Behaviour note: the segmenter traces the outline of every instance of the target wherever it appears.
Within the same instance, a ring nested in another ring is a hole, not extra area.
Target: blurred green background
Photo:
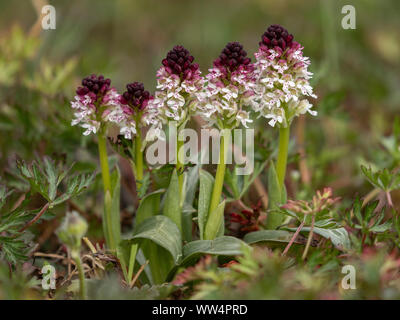
[[[185,1],[181,0],[158,1],[154,0],[114,0],[48,1],[57,11],[56,30],[41,30],[37,12],[47,1],[1,0],[0,5],[0,131],[0,169],[2,173],[12,166],[16,154],[29,160],[36,154],[64,154],[72,160],[95,162],[96,151],[91,138],[82,138],[80,129],[69,127],[72,116],[68,105],[81,78],[92,73],[102,73],[111,78],[118,90],[122,91],[127,82],[140,81],[152,92],[155,88],[155,74],[168,50],[178,43],[190,49],[204,74],[228,41],[240,41],[253,58],[261,35],[270,24],[280,24],[286,27],[304,47],[305,55],[311,58],[311,71],[315,73],[313,84],[319,97],[316,103],[319,117],[307,117],[304,142],[307,162],[313,189],[329,185],[342,194],[357,192],[363,186],[367,186],[361,177],[359,165],[363,163],[378,163],[383,166],[392,161],[383,152],[382,139],[391,134],[393,118],[400,111],[400,2],[396,0],[361,0],[353,1],[327,0],[282,0],[278,1],[254,0]],[[344,30],[341,26],[342,6],[352,4],[356,10],[356,30]],[[265,134],[272,136],[276,132],[268,127]],[[295,159],[292,166],[292,173],[299,169]],[[266,122],[259,122],[260,128],[267,127]],[[15,26],[22,28],[18,35]]]

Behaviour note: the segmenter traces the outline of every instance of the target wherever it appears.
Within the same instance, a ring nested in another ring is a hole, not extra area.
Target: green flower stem
[[[288,149],[290,134],[290,129],[289,125],[285,127],[280,128],[279,133],[279,145],[277,161],[276,166],[276,170],[278,181],[279,184],[281,189],[283,188],[284,184],[287,162],[288,153]]]
[[[179,188],[180,194],[182,197],[183,179],[184,177],[183,172],[184,168],[184,164],[180,162],[179,157],[179,151],[184,145],[184,141],[179,140],[179,138],[177,138],[177,158],[176,169],[178,176]],[[179,137],[179,134],[178,135]]]
[[[103,218],[105,221],[105,226],[103,231],[105,235],[107,234],[110,243],[106,243],[111,250],[115,250],[115,240],[113,237],[112,228],[111,205],[112,194],[111,181],[108,160],[106,145],[106,137],[104,133],[100,131],[98,135],[98,145],[100,161],[101,166],[103,183],[104,189],[104,212],[105,216]]]
[[[111,181],[109,169],[107,152],[106,145],[106,137],[104,133],[100,132],[99,131],[98,138],[98,145],[99,155],[102,173],[103,184],[105,193],[110,192],[110,196],[112,192],[111,187]]]
[[[128,270],[128,274],[127,276],[128,280],[128,284],[129,286],[131,282],[133,277],[134,268],[137,252],[138,248],[138,244],[132,244],[131,246],[129,262]]]
[[[137,132],[135,138],[135,158],[136,178],[136,182],[137,189],[138,191],[141,187],[144,174],[143,173],[144,171],[143,160],[142,143],[141,130],[139,126],[139,115],[136,119],[136,124]]]
[[[221,136],[220,142],[219,159],[219,165],[218,163],[215,179],[214,185],[211,198],[209,210],[209,216],[211,215],[213,211],[217,208],[220,202],[223,187],[225,171],[226,167],[225,158],[226,158],[227,148],[225,148],[225,137],[223,133]]]
[[[86,290],[85,277],[81,259],[80,257],[79,250],[72,250],[71,252],[71,256],[74,260],[76,264],[77,270],[78,268],[79,280],[79,289],[80,299],[85,300],[86,300]]]

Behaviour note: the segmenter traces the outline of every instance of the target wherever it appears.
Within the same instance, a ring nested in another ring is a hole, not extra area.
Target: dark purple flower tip
[[[291,48],[293,41],[293,35],[289,34],[287,30],[281,26],[276,24],[269,26],[266,32],[262,35],[261,40],[259,43],[260,46],[264,46],[270,49],[272,48],[279,47],[283,50],[284,52],[286,48]]]
[[[138,82],[132,82],[134,83],[127,84],[126,89],[127,87],[127,91],[123,93],[122,97],[121,98],[121,103],[128,105],[132,108],[139,109],[137,110],[142,110],[147,106],[148,102],[148,100],[152,98],[149,92],[144,89],[144,85],[142,83]]]
[[[111,80],[109,79],[105,79],[103,75],[96,76],[95,74],[90,75],[92,76],[85,77],[82,81],[82,86],[78,87],[76,91],[77,94],[81,96],[87,94],[91,92],[92,93],[98,97],[102,95],[108,90],[110,89]]]
[[[189,51],[182,46],[180,45],[174,47],[171,51],[169,51],[165,59],[162,60],[162,64],[169,69],[168,71],[175,74],[180,76],[183,80],[191,77],[191,76],[199,67],[197,63],[193,63],[194,57],[190,55]]]
[[[222,51],[219,57],[213,62],[216,67],[223,67],[231,72],[237,70],[240,66],[244,66],[248,65],[251,61],[251,59],[247,57],[247,52],[244,50],[242,45],[238,42],[229,42]]]

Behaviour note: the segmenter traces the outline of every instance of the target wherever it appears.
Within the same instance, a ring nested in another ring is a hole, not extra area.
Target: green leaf
[[[193,218],[192,214],[197,211],[192,207],[192,206],[186,203],[183,204],[182,213],[182,222],[183,236],[183,240],[188,242],[192,241]]]
[[[282,230],[259,230],[261,231],[257,231],[246,234],[243,240],[247,243],[252,244],[260,242],[275,243],[289,243],[292,238],[294,233]]]
[[[131,239],[147,239],[152,241],[158,245],[164,248],[172,255],[175,264],[179,264],[182,256],[182,241],[181,234],[178,228],[174,222],[169,218],[165,216],[161,215],[157,215],[149,218],[144,221],[138,226],[134,235]]]
[[[53,207],[62,203],[73,197],[77,196],[78,195],[88,188],[91,184],[95,176],[94,174],[78,174],[80,175],[75,175],[70,178],[66,180],[67,189],[65,193],[55,199],[51,204],[52,208]]]
[[[383,233],[387,231],[392,227],[392,222],[390,221],[388,221],[384,223],[379,225],[373,226],[370,230],[371,232],[378,233]]]
[[[389,192],[400,188],[400,173],[391,173],[386,167],[384,170],[380,170],[373,172],[371,168],[368,168],[364,166],[361,166],[361,170],[369,182],[374,186],[384,191]]]
[[[169,273],[175,265],[179,264],[182,256],[182,239],[180,231],[174,222],[166,216],[161,215],[157,215],[144,220],[137,228],[132,240],[139,240],[141,249],[142,249],[145,256],[149,261],[150,268],[153,282],[159,284],[165,281]]]
[[[225,173],[224,182],[228,185],[232,195],[233,199],[235,200],[240,198],[240,189],[239,176],[235,174],[234,169],[231,171],[228,167],[225,171]]]
[[[58,179],[56,171],[57,170],[54,164],[49,158],[45,157],[43,160],[47,177],[48,185],[48,196],[50,201],[52,201],[55,199],[57,190],[58,183]]]
[[[271,160],[270,165],[268,172],[268,185],[269,207],[269,211],[267,221],[267,229],[275,229],[282,224],[285,217],[279,210],[279,205],[283,204],[286,199],[286,189],[281,190],[275,168],[273,163]]]
[[[144,197],[150,185],[150,175],[147,171],[144,175],[143,179],[137,182],[140,182],[140,187],[138,191],[138,196],[140,199]]]
[[[201,169],[199,170],[200,186],[198,204],[198,225],[199,227],[200,239],[204,239],[204,232],[207,221],[208,212],[211,199],[213,184],[214,186],[214,179],[212,175],[208,172]]]
[[[192,206],[194,201],[198,183],[199,183],[199,170],[200,164],[197,164],[199,165],[194,166],[188,170],[188,172],[186,175],[186,192],[185,199],[184,203],[189,205]]]
[[[0,185],[0,209],[4,206],[5,202],[5,201],[8,197],[9,196],[10,196],[13,191],[8,191],[6,187]]]
[[[254,181],[264,169],[268,162],[269,161],[265,161],[262,163],[256,163],[253,173],[249,176],[244,176],[244,185],[239,197],[240,198],[242,198]]]
[[[345,250],[350,249],[351,245],[350,243],[350,239],[348,233],[345,228],[327,229],[322,228],[314,227],[314,232],[327,239],[331,240],[333,245],[339,249]],[[303,227],[301,231],[302,232],[310,232],[311,227]]]
[[[4,237],[0,236],[0,245],[2,253],[2,254],[6,260],[15,265],[18,261],[19,262],[27,260],[27,256],[26,255],[28,250],[28,246],[26,245],[24,241],[19,238]]]
[[[189,264],[195,260],[200,256],[206,254],[214,255],[231,256],[235,256],[243,254],[243,246],[249,246],[244,242],[238,238],[227,236],[223,236],[212,240],[201,240],[193,241],[187,244],[183,248],[183,259],[181,265],[185,266]]]
[[[150,280],[155,284],[161,284],[167,281],[168,274],[174,269],[175,265],[174,260],[169,251],[152,241],[147,239],[141,240],[140,246],[146,259],[149,260],[149,270],[151,271],[151,275]]]
[[[199,184],[199,169],[202,165],[200,163],[190,168],[189,168],[187,173],[184,173],[184,186],[185,194],[182,211],[182,223],[183,235],[184,241],[192,241],[193,218],[192,214],[197,211],[193,207],[193,205],[195,198],[198,182]]]
[[[221,235],[221,230],[224,231],[223,228],[224,216],[225,200],[218,205],[218,206],[210,215],[207,220],[206,226],[204,232],[204,239],[207,240],[212,240]]]
[[[357,219],[360,224],[364,223],[363,222],[363,218],[361,213],[362,209],[362,202],[360,198],[358,197],[357,197],[353,205],[353,213]],[[369,207],[369,204],[368,205]]]
[[[136,226],[140,225],[144,220],[159,213],[159,209],[161,194],[165,192],[165,189],[160,189],[149,194],[142,198],[142,199],[136,212],[135,223]]]
[[[105,195],[105,199],[104,200],[105,204],[104,208],[103,225],[106,235],[105,234],[107,244],[112,251],[116,250],[121,238],[120,219],[120,175],[118,167],[114,171],[111,176],[111,180],[112,196],[108,191]]]
[[[178,176],[177,175],[176,170],[174,170],[172,175],[168,189],[165,196],[165,200],[163,210],[163,215],[169,218],[177,225],[178,229],[182,232],[182,219],[180,203],[180,196]]]

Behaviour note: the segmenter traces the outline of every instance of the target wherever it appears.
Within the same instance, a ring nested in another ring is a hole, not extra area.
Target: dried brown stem
[[[147,260],[140,268],[133,279],[132,280],[130,284],[130,288],[134,288],[133,287],[141,273],[142,273],[144,269],[149,262],[149,260]]]
[[[314,229],[315,220],[316,214],[313,214],[311,226],[307,242],[305,249],[302,256],[302,260],[304,260],[306,257],[308,253],[309,248],[313,237]]]
[[[49,205],[51,204],[47,203],[46,204],[35,217],[31,220],[23,227],[19,230],[19,232],[23,232],[24,231],[32,225],[37,221],[39,220],[42,215],[46,212],[49,207]]]
[[[390,192],[388,190],[386,193],[387,202],[389,207],[392,208],[393,208],[393,204]]]
[[[380,189],[376,188],[371,191],[365,196],[363,201],[362,206],[363,207],[370,201],[376,197],[380,193]]]
[[[293,236],[282,254],[282,256],[285,256],[289,250],[293,243],[297,237],[302,228],[303,228],[305,221],[303,221],[299,226]]]

